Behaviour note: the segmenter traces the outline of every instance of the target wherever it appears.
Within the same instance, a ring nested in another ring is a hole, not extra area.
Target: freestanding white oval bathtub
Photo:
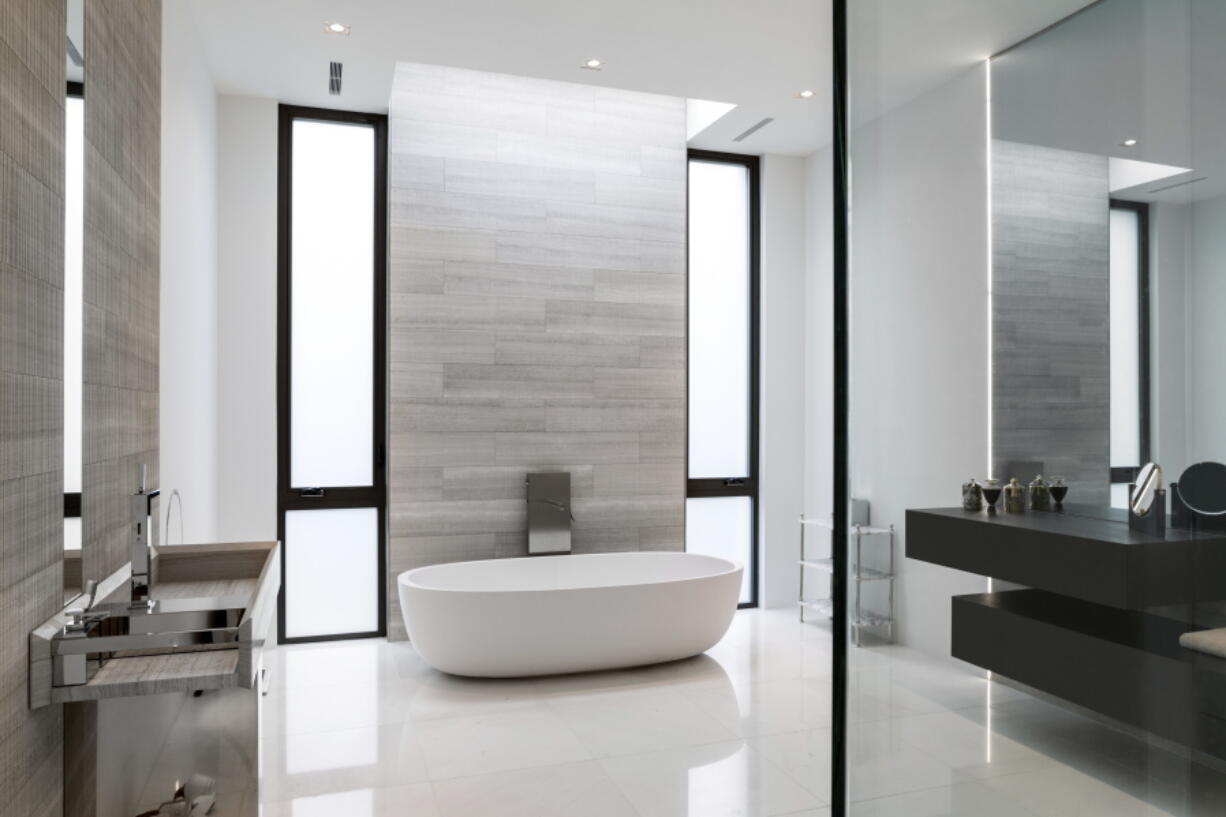
[[[506,677],[570,673],[657,663],[685,658],[705,652],[725,635],[737,606],[744,567],[726,559],[687,553],[644,552],[516,558],[441,564],[413,569],[398,576],[399,597],[410,640],[427,663],[440,670],[459,676]]]

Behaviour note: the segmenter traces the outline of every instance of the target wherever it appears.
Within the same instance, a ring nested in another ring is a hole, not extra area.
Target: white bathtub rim
[[[396,583],[418,591],[434,593],[485,594],[550,593],[563,593],[571,591],[584,591],[613,590],[632,587],[687,583],[714,579],[743,571],[745,566],[737,560],[705,554],[689,554],[724,563],[725,568],[708,574],[678,578],[624,582],[616,584],[580,584],[549,588],[486,588],[440,587],[424,585],[413,581],[413,574],[442,566],[453,567],[467,562],[451,562],[420,566],[398,574]],[[493,563],[518,562],[555,558],[581,559],[611,557],[645,557],[685,555],[685,551],[641,551],[583,554],[552,554],[532,556],[471,560],[472,563],[480,562]]]

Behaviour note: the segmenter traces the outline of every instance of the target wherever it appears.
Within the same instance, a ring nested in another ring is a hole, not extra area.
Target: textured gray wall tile
[[[503,433],[496,436],[496,461],[499,465],[513,463],[522,465],[525,471],[539,469],[553,470],[575,462],[596,464],[603,463],[631,463],[639,461],[640,451],[638,434],[632,433],[612,433],[603,431],[582,433]]]
[[[636,336],[623,337],[592,335],[575,335],[567,337],[564,341],[555,335],[536,334],[532,335],[500,335],[496,337],[494,361],[500,365],[614,366],[629,366],[640,365],[640,348],[648,339],[641,339]]]
[[[498,236],[496,255],[498,262],[595,269],[640,270],[643,247],[639,241],[630,239],[548,234],[504,233]]]
[[[644,273],[613,270],[597,270],[594,275],[594,300],[601,301],[633,303],[650,303],[684,307],[686,294],[683,287],[678,286],[677,276],[648,272]]]
[[[526,555],[525,477],[532,470],[565,470],[571,474],[576,517],[574,552],[682,548],[685,482],[685,105],[680,99],[441,67],[400,64],[392,95],[391,361],[390,542],[393,572],[435,562]],[[404,636],[393,591],[389,606],[391,634]]]
[[[554,299],[592,300],[594,292],[594,274],[591,270],[566,267],[525,265],[502,263],[479,263],[458,261],[446,263],[445,292],[450,295],[480,294],[529,298]]]
[[[506,164],[497,162],[481,162],[456,159],[446,161],[445,186],[448,192],[505,196],[511,196],[521,199],[590,202],[596,200],[597,183],[595,174],[587,171],[576,171]]]
[[[595,388],[593,369],[585,366],[523,365],[519,366],[464,364],[447,364],[444,368],[444,395],[449,398],[553,398],[592,397]]]
[[[1047,476],[1065,476],[1077,501],[1105,503],[1109,495],[1109,204],[1107,164],[1103,157],[995,140],[993,144],[993,449],[995,477],[1029,480],[1034,474],[1004,474],[1005,462],[1042,461]]]
[[[685,337],[685,310],[683,305],[617,303],[613,302],[577,302],[549,301],[546,306],[548,331],[563,333],[579,333],[584,332],[605,335],[625,335]]]
[[[63,809],[63,720],[60,706],[30,711],[27,685],[29,632],[56,612],[63,604],[63,311],[65,12],[63,0],[15,0],[0,4],[0,812],[15,817],[58,815]]]

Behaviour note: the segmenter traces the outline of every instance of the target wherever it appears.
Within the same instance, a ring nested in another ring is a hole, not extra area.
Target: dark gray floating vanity
[[[1218,758],[1226,759],[1226,660],[1184,648],[1178,641],[1185,632],[1226,627],[1226,535],[1169,529],[1162,538],[1131,530],[1124,511],[1069,505],[1064,511],[1011,514],[944,509],[908,510],[906,517],[906,556],[1026,587],[953,597],[951,655],[1044,692]]]

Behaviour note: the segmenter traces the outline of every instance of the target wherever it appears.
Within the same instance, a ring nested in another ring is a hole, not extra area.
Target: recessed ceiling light
[[[797,95],[798,98],[806,100],[812,99],[815,95],[814,90],[806,89],[801,91]]]
[[[602,61],[598,59],[593,58],[587,60],[581,67],[585,69],[598,71],[602,69],[603,65]]]
[[[340,22],[330,22],[325,25],[325,30],[327,33],[343,35],[349,35],[351,31],[350,26]]]
[[[1132,147],[1138,145],[1138,140],[1134,138],[1129,138],[1121,142],[1121,146],[1128,147]]]

